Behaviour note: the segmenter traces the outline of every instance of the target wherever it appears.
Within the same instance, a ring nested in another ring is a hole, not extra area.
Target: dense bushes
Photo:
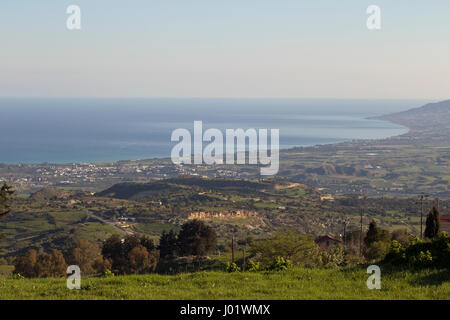
[[[261,264],[261,269],[273,269],[274,263],[282,258],[284,261],[288,261],[296,266],[321,266],[330,267],[342,265],[345,259],[343,246],[334,246],[326,250],[322,250],[314,243],[314,236],[305,234],[301,234],[294,230],[288,230],[283,232],[275,232],[268,239],[255,240],[251,248],[251,253]]]
[[[288,230],[284,232],[275,232],[268,238],[254,241],[250,251],[261,264],[262,268],[268,268],[278,256],[288,260],[289,260],[296,265],[302,266],[307,265],[315,265],[318,261],[319,249],[314,242],[314,237],[310,235],[301,234],[294,230]]]
[[[292,263],[290,260],[286,260],[282,257],[277,256],[275,259],[269,267],[268,269],[274,271],[281,271],[286,270],[292,267]]]
[[[444,233],[432,240],[421,240],[417,238],[414,238],[410,245],[406,247],[394,240],[389,251],[384,260],[385,263],[398,266],[404,266],[416,268],[432,267],[441,268],[450,268],[450,235]]]

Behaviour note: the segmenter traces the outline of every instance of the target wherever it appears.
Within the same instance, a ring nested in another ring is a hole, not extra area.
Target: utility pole
[[[348,230],[347,232],[348,227],[351,223],[351,219],[347,218],[345,218],[344,221],[344,232],[343,237],[344,249],[347,244],[347,238]]]
[[[234,263],[234,236],[233,234],[232,239],[231,247],[232,251],[232,263]]]
[[[343,239],[344,249],[346,245],[346,231],[347,221],[344,221],[344,226]]]
[[[362,203],[360,206],[360,242],[359,246],[360,252],[360,256],[362,256],[362,249],[363,225],[363,218],[364,208],[366,197],[367,196],[362,195],[361,197]]]
[[[359,246],[360,256],[362,256],[362,242],[363,226],[363,209],[361,205],[360,210],[360,237]]]
[[[420,238],[423,239],[423,220],[424,202],[425,198],[426,198],[429,196],[422,193],[419,197],[420,203],[420,212],[421,216],[420,221]]]
[[[244,272],[246,265],[246,243],[244,244],[243,253],[243,262],[242,269]]]
[[[421,239],[423,239],[423,205],[424,195],[422,195],[420,196],[421,208],[421,221],[420,219],[421,227]]]

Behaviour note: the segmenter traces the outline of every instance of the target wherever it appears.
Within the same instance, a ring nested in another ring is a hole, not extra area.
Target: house
[[[320,197],[320,200],[323,201],[333,201],[335,200],[333,196],[328,194],[326,195],[324,195]]]
[[[450,234],[450,215],[441,215],[440,218],[440,228],[442,232],[446,232],[446,233]]]
[[[325,250],[334,245],[337,245],[342,243],[342,241],[338,239],[328,235],[324,235],[326,236],[320,236],[315,239],[315,242],[320,248]]]

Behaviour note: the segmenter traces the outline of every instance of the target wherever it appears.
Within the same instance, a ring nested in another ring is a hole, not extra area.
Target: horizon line
[[[412,100],[441,101],[450,100],[450,96],[446,98],[384,98],[362,97],[194,97],[196,96],[188,97],[190,96],[182,97],[165,97],[163,96],[159,97],[155,96],[143,97],[135,97],[119,96],[115,97],[101,96],[28,96],[24,97],[18,96],[0,96],[0,99],[137,99],[174,99],[172,100],[180,99],[194,99],[198,100],[202,99],[206,100],[211,99],[223,100],[227,99],[232,100],[246,99],[251,100]]]

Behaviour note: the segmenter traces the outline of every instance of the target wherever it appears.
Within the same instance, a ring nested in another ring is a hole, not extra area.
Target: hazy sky
[[[38,0],[0,0],[0,96],[35,97],[274,97],[446,99],[450,98],[450,0],[444,0],[339,0],[128,0]],[[366,28],[366,8],[373,4],[381,6],[382,30],[371,31]],[[66,27],[66,8],[73,3],[81,7],[81,31],[69,31]]]

